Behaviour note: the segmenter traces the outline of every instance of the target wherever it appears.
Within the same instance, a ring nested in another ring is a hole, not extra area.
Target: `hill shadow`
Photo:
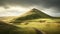
[[[17,30],[22,28],[17,27],[13,25],[7,24],[6,22],[0,21],[0,34],[20,34],[20,31]]]

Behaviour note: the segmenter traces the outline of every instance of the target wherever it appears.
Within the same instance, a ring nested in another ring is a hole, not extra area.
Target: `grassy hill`
[[[52,18],[52,17],[46,14],[41,11],[34,8],[33,9],[27,12],[21,16],[15,19],[13,20],[15,21],[11,21],[15,23],[17,22],[18,23],[28,20],[38,19],[43,18]]]

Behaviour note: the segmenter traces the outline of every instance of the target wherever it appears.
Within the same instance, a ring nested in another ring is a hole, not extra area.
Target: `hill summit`
[[[15,19],[13,22],[14,24],[15,22],[18,23],[23,22],[23,21],[36,19],[43,18],[50,18],[52,17],[48,15],[39,10],[35,8],[33,8],[33,9],[25,13],[21,16]]]
[[[48,18],[52,17],[47,14],[35,8],[33,8],[33,9],[27,12],[20,17],[24,17],[31,16],[28,18],[32,17],[32,18],[36,17],[37,19],[37,17],[44,18]]]

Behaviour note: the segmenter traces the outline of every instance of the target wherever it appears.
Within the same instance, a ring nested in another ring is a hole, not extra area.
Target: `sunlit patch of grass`
[[[27,27],[37,28],[39,30],[44,32],[48,34],[60,34],[60,24],[56,23],[31,23],[27,25],[19,25],[24,28]]]
[[[28,27],[29,30],[29,27],[36,28],[41,31],[45,32],[47,34],[60,34],[60,23],[58,23],[59,20],[52,19],[54,20],[50,19],[47,19],[46,22],[41,23],[40,20],[34,20],[36,21],[32,20],[34,21],[29,21],[27,22],[27,21],[23,23],[22,22],[19,26],[18,24],[17,26],[25,28],[26,27]],[[28,23],[29,24],[24,24],[27,23]],[[41,19],[44,20],[46,19]]]

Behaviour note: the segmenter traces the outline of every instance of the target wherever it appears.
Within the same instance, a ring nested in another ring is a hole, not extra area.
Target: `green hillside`
[[[52,18],[52,17],[46,14],[41,11],[34,8],[33,9],[27,12],[21,16],[15,19],[14,19],[13,23],[18,23],[28,20],[30,20],[42,18]]]

